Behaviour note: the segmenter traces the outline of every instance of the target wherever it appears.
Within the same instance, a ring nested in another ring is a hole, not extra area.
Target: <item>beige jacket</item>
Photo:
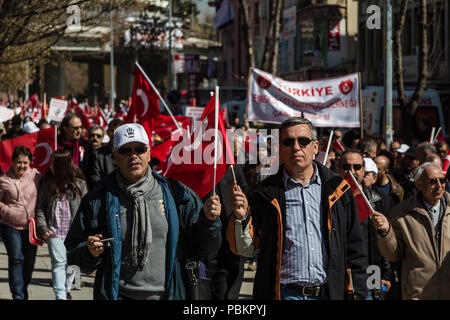
[[[401,275],[402,293],[403,299],[450,299],[450,195],[446,191],[445,196],[447,202],[442,222],[441,243],[440,253],[438,250],[431,219],[418,195],[411,198],[399,204],[392,209],[390,221],[390,230],[385,238],[378,237],[378,244],[380,252],[388,261],[401,261],[402,271]]]

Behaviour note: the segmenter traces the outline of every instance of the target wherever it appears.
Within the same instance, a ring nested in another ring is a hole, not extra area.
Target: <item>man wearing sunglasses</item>
[[[93,161],[94,151],[90,142],[82,137],[82,129],[83,127],[81,117],[76,113],[71,112],[66,115],[59,126],[60,135],[59,133],[57,140],[58,144],[58,149],[65,149],[71,152],[75,164],[79,166],[88,182],[90,190],[93,187],[90,183],[89,177]]]
[[[118,168],[99,182],[98,187],[84,197],[66,239],[65,244],[68,250],[68,263],[78,265],[83,272],[89,273],[96,269],[96,279],[94,287],[94,299],[153,300],[167,299],[176,300],[191,298],[189,284],[183,280],[188,278],[188,273],[186,259],[207,256],[213,254],[218,250],[221,240],[220,202],[217,195],[213,195],[203,204],[193,191],[179,182],[159,175],[149,167],[150,155],[149,139],[145,130],[141,125],[132,123],[120,126],[114,133],[113,156]],[[113,240],[106,242],[101,241],[109,238]]]
[[[389,220],[383,215],[376,212],[373,217],[373,224],[378,230],[377,241],[381,254],[388,260],[401,262],[402,270],[401,276],[402,294],[403,299],[422,299],[427,300],[450,299],[450,195],[444,190],[447,180],[440,166],[425,161],[418,169],[414,179],[419,192],[414,196],[395,206],[392,210]]]
[[[334,299],[364,299],[367,294],[366,279],[367,255],[362,232],[351,188],[345,180],[313,159],[318,152],[317,131],[308,120],[301,118],[290,118],[281,124],[279,156],[283,164],[275,175],[269,177],[257,184],[247,197],[238,186],[233,190],[232,199],[233,215],[229,221],[227,237],[233,252],[250,258],[259,252],[253,292],[254,299],[280,299],[311,300]]]
[[[93,148],[94,151],[97,151],[101,146],[102,148],[102,142],[104,137],[105,131],[104,133],[104,128],[99,125],[92,125],[88,130],[88,140],[91,144]]]
[[[378,173],[378,169],[375,162],[369,157],[364,158],[359,150],[347,150],[342,155],[338,172],[344,179],[351,172],[374,210],[388,215],[391,204],[391,199],[386,193],[379,192],[374,188],[374,184],[377,178]],[[379,289],[369,290],[367,300],[376,300],[385,298],[381,294],[381,286],[385,286],[386,292],[390,292],[392,271],[391,264],[381,256],[377,246],[376,230],[370,221],[370,217],[361,221],[361,224],[368,254],[368,259],[369,265],[377,265],[381,271],[381,281]]]

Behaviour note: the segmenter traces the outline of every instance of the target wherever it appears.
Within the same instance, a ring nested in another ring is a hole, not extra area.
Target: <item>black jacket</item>
[[[391,281],[392,271],[390,262],[383,258],[379,251],[377,243],[377,231],[373,225],[370,217],[361,222],[363,229],[364,238],[366,242],[368,251],[368,261],[369,265],[376,265],[380,266],[381,272],[381,279]],[[392,200],[386,193],[379,191],[374,188],[368,188],[364,187],[363,190],[374,210],[379,212],[388,217],[392,204]]]
[[[82,171],[86,181],[88,182],[89,189],[92,189],[91,181],[90,176],[90,171],[92,167],[94,158],[94,152],[91,143],[83,138],[79,138],[79,146],[84,149],[83,155],[81,159],[80,160],[79,166]],[[67,148],[63,145],[59,143],[58,144],[58,145],[71,152],[72,156],[73,154],[73,148]],[[62,136],[60,136],[62,135],[58,136],[58,141],[62,141]]]
[[[243,257],[234,254],[230,249],[228,241],[223,241],[217,254],[206,257],[208,271],[212,281],[212,300],[237,300],[239,296],[244,274],[244,261]],[[220,181],[216,186],[216,193],[220,199],[222,207],[220,218],[222,222],[222,239],[226,239],[226,230],[227,222],[232,214],[231,204],[230,201],[234,179],[230,166]],[[248,185],[241,165],[236,165],[234,169],[237,182],[244,193],[248,192]],[[212,195],[212,191],[201,200],[204,202]]]
[[[91,184],[94,189],[98,182],[112,172],[117,168],[113,159],[112,152],[113,148],[111,143],[107,145],[102,147],[97,150],[93,155],[93,161],[91,170],[90,177]]]
[[[328,256],[326,295],[331,299],[345,299],[347,294],[356,294],[364,298],[367,296],[367,250],[364,242],[362,230],[351,188],[345,180],[317,162],[316,163],[322,183],[322,198],[323,228]],[[283,243],[285,238],[286,210],[286,204],[283,177],[283,167],[281,166],[277,174],[269,177],[255,186],[248,196],[250,214],[243,223],[243,229],[250,225],[249,231],[253,239],[253,245],[259,249],[259,254],[253,292],[254,299],[280,299],[280,273],[282,257]],[[237,253],[235,238],[235,219],[233,215],[229,221],[227,237],[233,251]]]

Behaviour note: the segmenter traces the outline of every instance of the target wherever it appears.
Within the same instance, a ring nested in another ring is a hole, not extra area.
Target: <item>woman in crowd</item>
[[[49,169],[45,175],[39,193],[36,214],[38,233],[41,237],[47,241],[52,267],[52,275],[53,287],[55,294],[56,300],[63,300],[70,299],[70,289],[67,285],[67,267],[66,250],[64,241],[82,198],[87,192],[87,186],[80,168],[74,163],[71,153],[67,150],[62,149],[54,152],[51,156]]]
[[[27,147],[19,145],[15,147],[12,157],[13,164],[4,175],[0,176],[0,227],[2,234],[2,238],[7,251],[8,259],[8,268],[9,284],[13,299],[22,300],[28,300],[28,294],[27,288],[30,282],[35,262],[37,247],[29,242],[28,231],[28,219],[34,217],[38,191],[38,187],[42,178],[42,174],[35,169],[30,167],[32,159],[32,153]]]

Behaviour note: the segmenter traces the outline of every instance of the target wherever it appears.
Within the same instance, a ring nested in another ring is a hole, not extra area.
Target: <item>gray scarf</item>
[[[132,185],[128,185],[121,176],[118,169],[116,172],[116,179],[119,189],[125,193],[126,197],[130,199],[132,203],[133,216],[133,220],[131,238],[131,261],[133,266],[142,269],[147,260],[149,254],[149,250],[152,240],[152,232],[150,216],[145,195],[154,190],[157,183],[153,177],[150,169],[148,169],[144,178]]]

